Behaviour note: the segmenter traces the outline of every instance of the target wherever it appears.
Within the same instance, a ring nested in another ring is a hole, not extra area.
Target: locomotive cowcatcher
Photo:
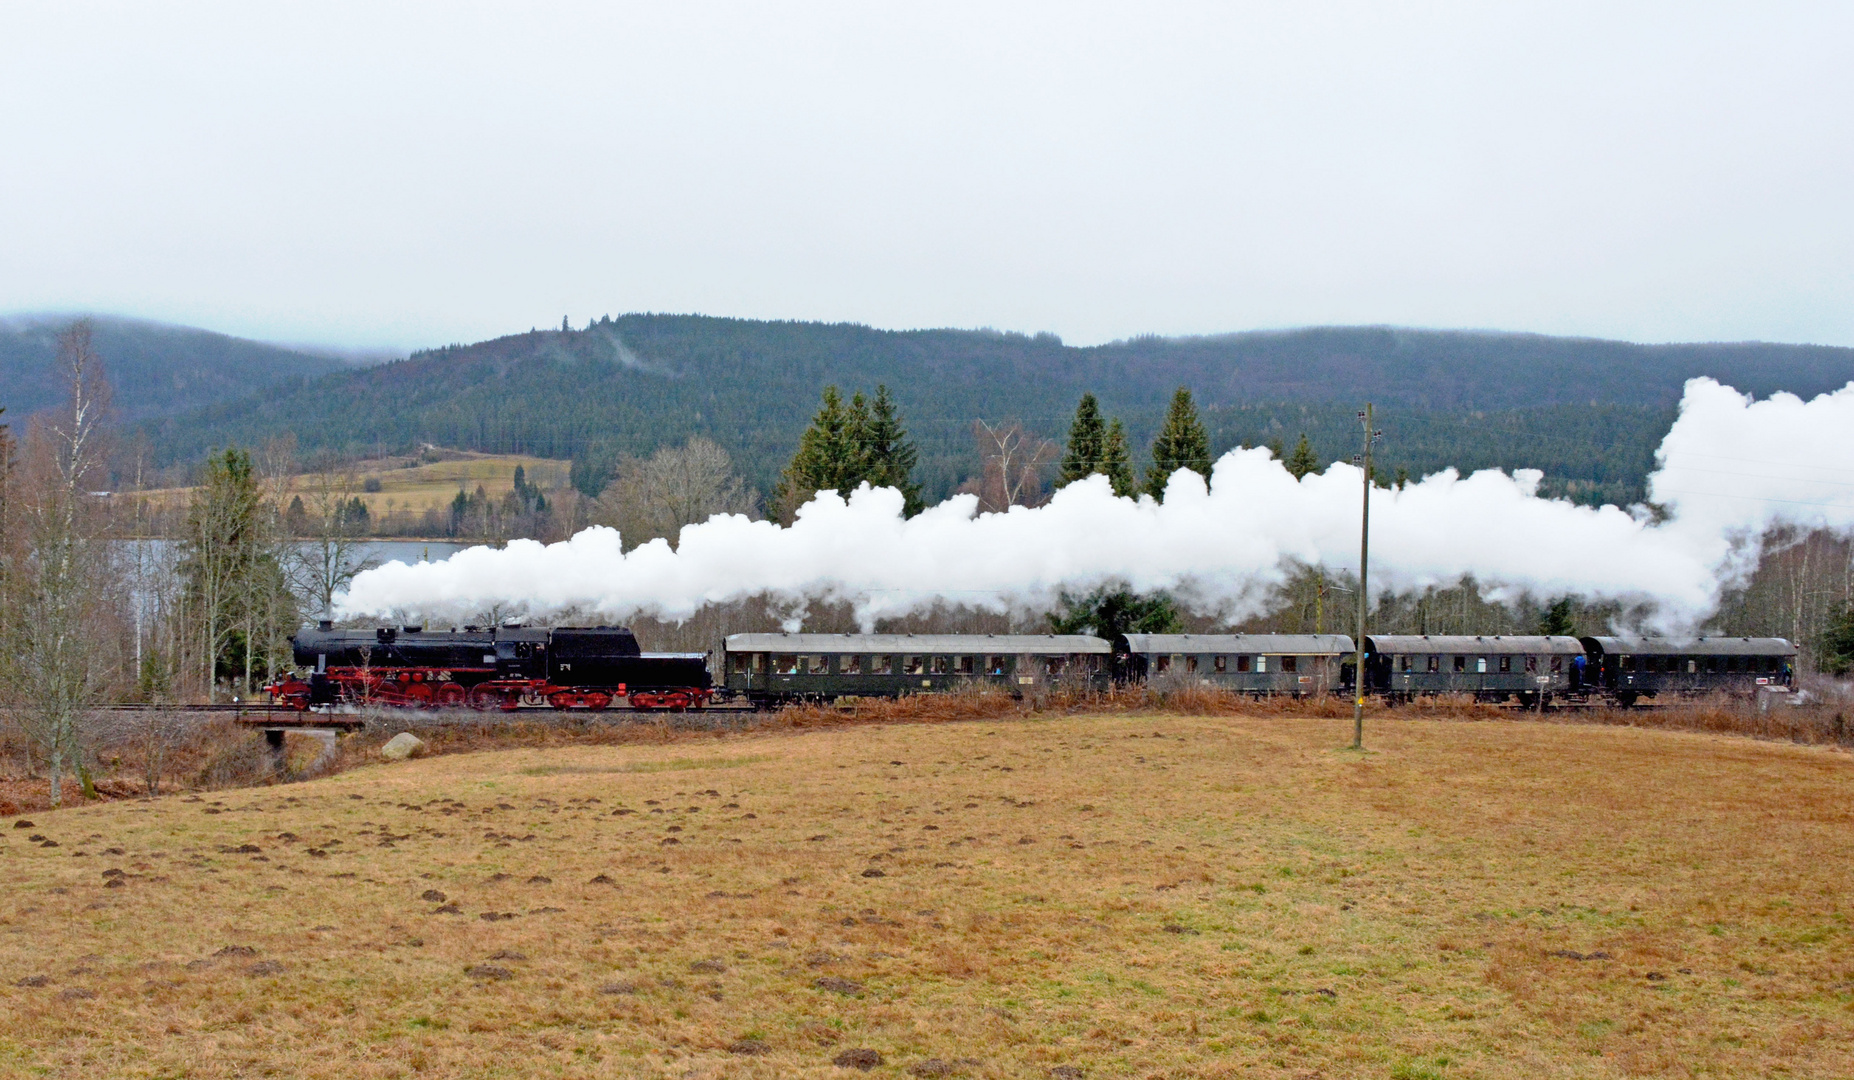
[[[512,711],[524,703],[601,710],[622,699],[634,710],[676,710],[705,706],[715,695],[704,654],[642,653],[631,629],[620,627],[529,628],[511,625],[428,632],[421,626],[381,627],[371,631],[337,630],[325,620],[314,629],[302,629],[292,639],[295,664],[309,675],[282,677],[266,688],[277,706],[299,710],[338,704],[424,708],[459,707]]]

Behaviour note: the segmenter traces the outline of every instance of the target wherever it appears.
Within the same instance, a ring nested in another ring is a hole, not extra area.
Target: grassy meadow
[[[472,494],[480,485],[491,498],[500,498],[512,490],[514,469],[521,465],[527,482],[549,492],[567,487],[570,461],[515,454],[486,454],[445,449],[441,460],[423,463],[411,458],[370,459],[356,462],[347,469],[355,478],[352,494],[367,504],[370,516],[377,519],[389,512],[423,513],[429,509],[447,509],[459,490]],[[152,506],[168,508],[184,507],[192,497],[194,487],[151,489],[134,496]],[[312,473],[293,477],[285,499],[294,492],[307,499],[327,482],[321,475]],[[379,491],[368,492],[361,489],[368,480],[378,481]]]
[[[1854,1076],[1854,934],[1847,895],[1854,835],[1854,756],[1829,748],[1659,730],[1505,721],[1374,721],[1366,754],[1349,752],[1350,720],[1131,714],[896,724],[454,754],[358,768],[315,782],[96,805],[0,822],[0,1074],[66,1077],[815,1076],[1436,1078]]]

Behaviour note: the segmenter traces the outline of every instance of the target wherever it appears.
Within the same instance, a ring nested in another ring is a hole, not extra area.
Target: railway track
[[[480,711],[468,708],[397,708],[390,706],[378,706],[365,710],[337,711],[334,716],[356,716],[364,713],[405,713],[423,716],[487,717],[515,713],[584,718],[606,715],[641,716],[673,716],[674,710],[654,709],[636,709],[622,705],[613,705],[601,710],[578,709],[558,710],[547,704],[523,704],[513,710],[498,708]],[[111,703],[94,707],[100,711],[115,712],[225,713],[250,716],[302,717],[331,714],[318,710],[307,713],[260,703],[177,704]],[[752,711],[752,706],[745,702],[728,702],[685,711],[692,713],[731,713]]]

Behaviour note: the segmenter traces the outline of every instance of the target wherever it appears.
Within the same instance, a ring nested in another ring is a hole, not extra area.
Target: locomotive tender
[[[982,685],[1019,693],[1050,686],[1102,691],[1117,682],[1210,686],[1243,694],[1308,696],[1353,690],[1354,640],[1340,634],[1123,635],[1112,642],[1086,635],[740,634],[725,639],[716,686],[704,653],[642,653],[633,632],[623,627],[471,627],[430,632],[419,626],[337,631],[325,622],[292,638],[295,663],[310,674],[281,678],[268,687],[276,705],[296,709],[345,704],[514,710],[525,704],[600,711],[620,702],[635,710],[703,708],[719,699],[739,698],[756,707],[854,697],[894,697]],[[1365,691],[1394,702],[1445,694],[1523,705],[1606,702],[1626,707],[1648,699],[1722,693],[1742,695],[1793,686],[1797,647],[1782,638],[1702,638],[1686,643],[1598,636],[1369,635],[1365,640]]]

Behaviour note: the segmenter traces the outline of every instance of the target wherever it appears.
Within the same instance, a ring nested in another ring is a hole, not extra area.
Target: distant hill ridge
[[[568,330],[542,330],[415,353],[403,360],[268,387],[262,401],[234,400],[146,422],[158,454],[168,461],[195,461],[216,444],[254,444],[287,429],[303,448],[375,453],[426,442],[475,450],[563,457],[648,451],[701,432],[724,444],[756,483],[770,488],[827,384],[871,391],[881,382],[892,389],[921,448],[927,494],[944,495],[973,469],[972,419],[1019,418],[1040,434],[1060,439],[1079,394],[1093,390],[1142,445],[1149,439],[1175,386],[1189,386],[1198,394],[1219,451],[1239,442],[1291,441],[1305,430],[1326,460],[1350,455],[1352,411],[1367,398],[1379,404],[1387,434],[1384,467],[1420,474],[1448,465],[1544,468],[1556,489],[1591,498],[1626,498],[1637,491],[1686,378],[1708,374],[1759,396],[1783,389],[1810,396],[1854,380],[1854,349],[1757,343],[1648,345],[1527,334],[1348,327],[1252,332],[1193,338],[1142,337],[1098,346],[1066,346],[1055,335],[963,330],[890,331],[859,325],[635,313]]]
[[[114,392],[112,402],[119,416],[130,421],[189,412],[220,401],[241,400],[286,380],[312,378],[353,366],[350,362],[330,355],[242,339],[205,330],[111,316],[34,314],[0,318],[0,403],[9,419],[17,419],[60,402],[66,392],[55,370],[58,336],[78,318],[89,318],[93,326],[93,340]]]

